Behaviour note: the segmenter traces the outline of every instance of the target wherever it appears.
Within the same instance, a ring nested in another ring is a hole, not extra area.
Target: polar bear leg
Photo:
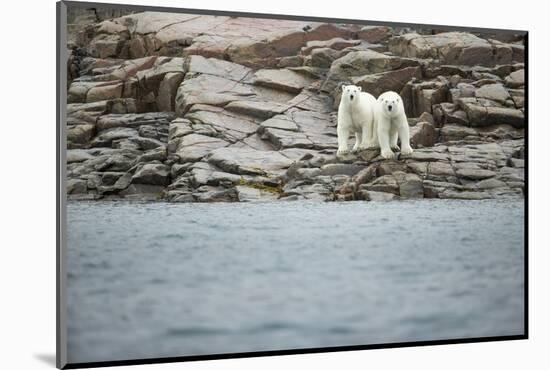
[[[339,124],[338,125],[337,130],[338,142],[338,146],[337,155],[341,155],[349,153],[348,145],[349,133],[349,129],[343,125]]]
[[[378,123],[376,119],[373,119],[370,129],[371,134],[368,141],[367,142],[366,147],[369,149],[375,149],[380,147],[379,143],[378,134]]]
[[[410,136],[408,123],[406,117],[402,116],[404,117],[401,117],[398,123],[398,128],[399,138],[401,142],[401,154],[405,155],[409,155],[413,153],[413,150],[410,145]]]
[[[355,152],[359,150],[361,146],[362,140],[362,133],[358,132],[355,132],[355,136],[356,140],[354,145],[352,149],[352,152]]]
[[[399,150],[398,141],[398,128],[394,125],[392,125],[392,127],[390,131],[390,145],[393,150]]]
[[[386,118],[382,118],[378,123],[378,138],[382,157],[386,159],[390,159],[394,157],[394,154],[390,146],[390,134],[389,129],[390,121]]]
[[[363,128],[361,134],[361,140],[358,150],[364,150],[368,148],[369,138],[369,124],[365,124],[367,125],[363,125]]]

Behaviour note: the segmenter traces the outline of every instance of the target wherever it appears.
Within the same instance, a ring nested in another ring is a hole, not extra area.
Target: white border
[[[2,14],[2,69],[7,80],[2,82],[2,174],[0,184],[3,221],[0,239],[2,296],[2,369],[51,369],[55,346],[55,75],[55,0],[34,0],[5,2]],[[530,31],[530,171],[530,340],[523,341],[471,344],[273,357],[125,367],[117,369],[197,369],[244,370],[293,368],[342,369],[461,369],[544,369],[548,365],[549,321],[548,267],[550,242],[545,231],[548,222],[544,210],[548,200],[546,191],[549,181],[545,138],[550,138],[550,124],[546,114],[549,86],[547,66],[550,60],[547,9],[542,2],[468,1],[452,2],[408,0],[336,2],[281,0],[267,2],[239,0],[159,0],[153,1],[127,0],[132,4],[304,15],[326,17],[372,19],[387,21],[442,24],[479,27],[523,29]],[[117,4],[125,1],[108,0]]]

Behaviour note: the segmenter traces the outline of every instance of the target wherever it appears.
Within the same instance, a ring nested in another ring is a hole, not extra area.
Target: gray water
[[[126,203],[68,203],[68,356],[70,362],[99,361],[351,345],[524,334],[524,229],[523,201],[464,201],[422,200],[385,203],[366,202],[322,203],[296,202],[207,204]]]

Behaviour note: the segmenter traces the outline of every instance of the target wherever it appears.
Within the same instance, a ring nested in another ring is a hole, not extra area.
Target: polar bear
[[[397,143],[399,138],[401,145],[401,154],[406,155],[412,154],[413,150],[410,145],[410,138],[409,127],[402,100],[399,94],[391,90],[380,95],[377,101],[376,122],[377,120],[377,134],[382,156],[387,159],[395,157],[392,149],[399,150]]]
[[[356,151],[378,146],[378,141],[375,126],[375,108],[377,104],[376,99],[371,94],[361,91],[361,86],[349,85],[342,85],[342,95],[338,110],[338,121],[337,125],[338,145],[337,155],[341,155],[349,153],[348,146],[348,140],[351,133],[355,133],[356,141],[352,151]]]

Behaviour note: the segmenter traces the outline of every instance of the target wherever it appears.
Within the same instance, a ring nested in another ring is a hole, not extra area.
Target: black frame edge
[[[61,343],[60,332],[61,328],[60,307],[61,303],[60,294],[60,278],[61,276],[60,267],[60,207],[61,209],[59,196],[60,186],[59,182],[60,176],[59,172],[60,144],[60,86],[60,78],[59,74],[60,70],[60,34],[61,24],[60,26],[61,10],[62,4],[58,1],[56,4],[56,181],[56,265],[56,367],[61,368],[65,365],[61,363]]]
[[[62,369],[72,369],[139,365],[145,365],[167,363],[230,359],[292,355],[355,351],[364,350],[401,348],[456,344],[468,344],[490,342],[518,340],[523,340],[527,339],[527,335],[512,335],[510,336],[501,336],[444,340],[409,342],[400,342],[385,344],[378,344],[334,347],[316,348],[282,350],[234,353],[173,357],[142,359],[107,361],[79,363],[69,363]]]
[[[529,339],[529,32],[526,32],[524,38],[524,63],[525,83],[523,87],[525,100],[524,113],[523,113],[525,122],[524,147],[525,145],[524,156],[525,163],[524,172],[525,180],[523,194],[524,192],[524,214],[523,218],[524,236],[523,246],[524,250],[523,259],[524,267],[523,269],[525,274],[523,278],[524,286],[524,301],[523,305],[524,315],[524,320],[523,329],[525,334],[525,338]]]

